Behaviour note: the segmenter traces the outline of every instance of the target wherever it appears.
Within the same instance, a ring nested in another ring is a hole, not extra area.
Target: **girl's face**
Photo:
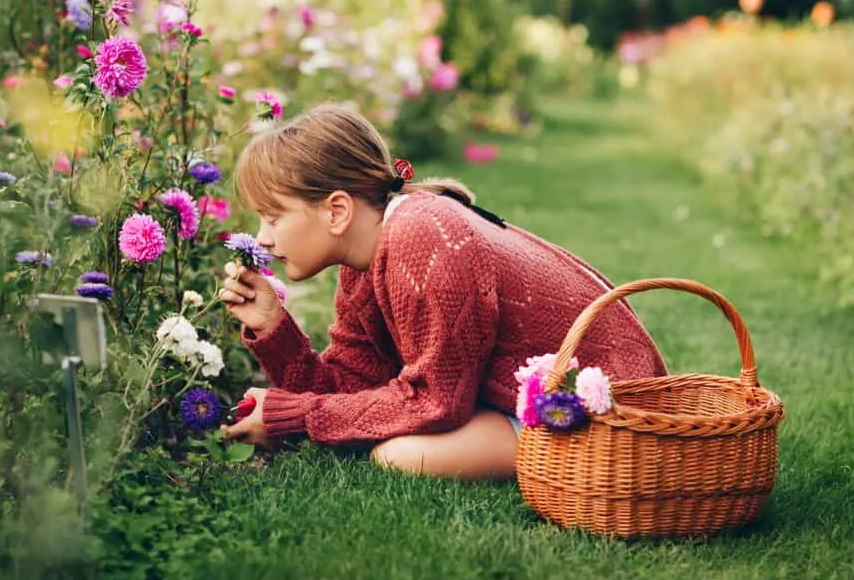
[[[335,256],[337,244],[337,238],[331,228],[330,212],[323,203],[310,203],[296,196],[282,196],[282,210],[275,215],[260,214],[260,229],[256,240],[279,260],[285,264],[285,272],[288,278],[294,281],[304,280],[313,276],[336,262]]]

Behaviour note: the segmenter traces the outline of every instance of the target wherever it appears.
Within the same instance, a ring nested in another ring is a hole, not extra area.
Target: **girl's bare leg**
[[[381,465],[413,473],[442,477],[452,477],[468,480],[491,478],[512,478],[515,474],[515,456],[518,443],[516,432],[505,414],[490,410],[478,410],[469,422],[454,431],[437,434],[400,436],[377,445],[372,452],[372,460]]]

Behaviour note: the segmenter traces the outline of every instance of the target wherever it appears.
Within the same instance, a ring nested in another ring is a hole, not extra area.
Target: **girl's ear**
[[[355,214],[355,199],[345,191],[341,190],[336,190],[329,195],[324,201],[324,214],[322,217],[327,223],[330,233],[337,236],[343,234],[353,219]]]

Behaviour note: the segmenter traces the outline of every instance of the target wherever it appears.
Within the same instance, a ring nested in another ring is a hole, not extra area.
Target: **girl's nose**
[[[274,241],[267,229],[263,224],[260,228],[256,238],[257,243],[263,247],[269,248],[274,246]]]

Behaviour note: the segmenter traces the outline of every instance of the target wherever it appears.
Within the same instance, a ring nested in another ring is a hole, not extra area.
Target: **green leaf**
[[[226,449],[226,460],[231,463],[243,462],[249,459],[253,454],[255,449],[254,445],[238,443],[232,443]]]

